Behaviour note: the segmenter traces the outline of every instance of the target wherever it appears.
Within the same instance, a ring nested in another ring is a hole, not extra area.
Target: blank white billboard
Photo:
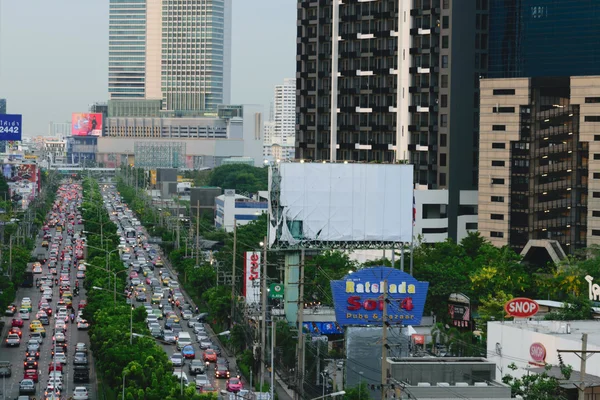
[[[280,175],[279,214],[273,209],[276,228],[280,228],[280,234],[275,240],[292,245],[305,241],[342,242],[410,242],[412,237],[413,211],[413,165],[389,164],[282,163],[278,166]]]

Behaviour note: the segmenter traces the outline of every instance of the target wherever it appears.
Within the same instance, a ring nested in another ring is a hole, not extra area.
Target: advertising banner
[[[22,115],[18,114],[0,114],[0,141],[20,141],[22,138]]]
[[[72,113],[72,136],[102,136],[102,132],[103,128],[102,123],[102,113]]]
[[[2,165],[2,172],[5,178],[9,182],[18,182],[26,180],[32,183],[37,182],[37,165],[35,164],[6,163]]]
[[[244,267],[243,294],[246,300],[246,304],[251,305],[259,304],[261,300],[261,286],[260,282],[261,272],[261,252],[246,252],[244,258],[245,262]]]
[[[429,283],[417,281],[414,277],[402,271],[388,267],[375,267],[371,268],[365,268],[347,275],[341,280],[330,282],[335,308],[336,319],[339,325],[343,326],[354,325],[368,325],[381,324],[383,317],[383,292],[384,282],[387,281],[387,319],[390,324],[412,325],[419,325],[421,321]]]
[[[307,333],[320,335],[337,334],[341,334],[344,332],[342,327],[338,323],[334,322],[305,322],[303,324],[304,332]]]

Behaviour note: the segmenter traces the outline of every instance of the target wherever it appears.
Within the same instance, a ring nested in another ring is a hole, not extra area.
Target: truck
[[[75,383],[82,382],[88,382],[90,381],[89,376],[89,369],[87,366],[83,365],[74,365],[73,368],[73,373],[74,381]]]

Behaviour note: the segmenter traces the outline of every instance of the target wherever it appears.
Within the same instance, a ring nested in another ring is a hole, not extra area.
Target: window
[[[600,160],[600,154],[596,153],[594,155],[594,160]]]
[[[449,4],[450,0],[443,0],[443,9],[449,9]]]
[[[491,196],[491,202],[502,202],[503,204],[504,200],[504,197],[502,196]]]
[[[492,166],[497,167],[504,167],[505,165],[505,161],[497,160],[493,160],[492,162]]]
[[[515,111],[515,107],[493,107],[493,110],[492,108],[493,113],[514,113]]]
[[[595,236],[600,236],[600,230],[592,230],[592,235]]]
[[[442,186],[446,186],[446,173],[440,173],[439,176],[439,185]]]
[[[444,94],[442,94],[441,97],[441,106],[442,108],[446,108],[448,105],[448,95]]]
[[[492,130],[495,131],[505,131],[506,129],[506,125],[492,125]]]
[[[477,230],[478,228],[478,224],[476,223],[466,223],[465,226],[466,230]]]
[[[443,35],[445,36],[442,36],[442,48],[446,49],[449,48],[449,37],[447,35]]]
[[[447,155],[444,153],[440,153],[440,161],[439,159],[440,166],[447,166]]]
[[[504,233],[503,232],[491,231],[490,234],[491,237],[496,238],[502,238],[504,237]]]
[[[515,89],[494,89],[493,91],[493,95],[515,95]]]
[[[600,217],[600,211],[593,211],[592,213],[593,217]]]
[[[593,173],[593,179],[600,179],[600,173]]]
[[[445,134],[440,134],[440,147],[446,147],[447,145],[447,135]]]
[[[441,67],[444,68],[448,68],[448,55],[443,55],[442,58]]]
[[[425,234],[433,234],[446,233],[448,232],[448,228],[447,227],[443,227],[441,228],[422,228],[422,233]]]
[[[448,115],[446,114],[441,114],[440,117],[440,126],[443,127],[447,127],[448,123]]]
[[[491,219],[494,220],[504,220],[504,215],[502,214],[491,214]]]
[[[506,182],[505,181],[503,178],[492,178],[491,183],[493,184],[497,184],[502,185]]]
[[[600,192],[593,192],[593,198],[600,198]]]
[[[600,122],[600,116],[585,116],[584,119],[585,122]]]
[[[594,141],[600,141],[600,135],[594,135]]]
[[[443,16],[442,19],[442,29],[449,29],[449,16]]]
[[[441,78],[441,87],[444,88],[448,88],[448,75],[442,75]]]
[[[501,143],[495,142],[497,143],[492,143],[492,148],[495,149],[504,149],[506,148],[506,144],[505,143]]]
[[[585,97],[585,103],[600,103],[600,97]]]

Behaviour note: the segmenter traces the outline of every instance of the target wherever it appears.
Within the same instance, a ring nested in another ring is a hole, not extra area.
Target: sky
[[[23,114],[23,128],[25,136],[47,135],[49,122],[70,122],[72,112],[86,112],[91,103],[108,100],[107,84],[108,78],[108,0],[0,0],[0,98],[7,98],[7,113]],[[232,43],[232,104],[259,104],[264,106],[266,120],[275,85],[282,83],[284,78],[295,77],[296,0],[233,0]]]

